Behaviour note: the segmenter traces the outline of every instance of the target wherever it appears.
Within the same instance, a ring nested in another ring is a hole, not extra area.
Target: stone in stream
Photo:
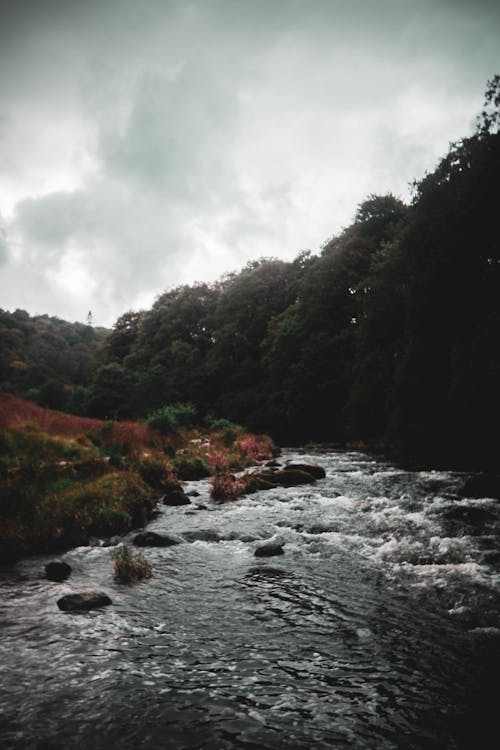
[[[141,547],[164,547],[173,546],[182,543],[184,540],[180,536],[173,534],[161,534],[151,531],[145,531],[137,534],[132,540],[134,545]]]
[[[301,471],[307,473],[311,475],[316,479],[321,479],[326,477],[326,473],[323,467],[319,466],[321,465],[296,462],[290,462],[284,467],[284,471],[290,471],[294,470]]]
[[[189,505],[190,501],[189,499],[182,489],[177,489],[179,490],[174,490],[168,493],[163,497],[163,501],[164,505],[170,506],[174,506]]]
[[[71,566],[67,563],[61,560],[53,560],[45,565],[45,574],[47,579],[56,582],[60,582],[66,580],[71,574]]]
[[[291,468],[282,470],[275,473],[274,477],[281,487],[289,487],[313,483],[315,482],[315,478],[311,473],[291,467]]]
[[[77,593],[69,594],[62,596],[57,602],[58,607],[63,611],[86,611],[108,605],[112,604],[112,601],[106,593],[99,591],[87,591]]]
[[[278,540],[271,539],[255,549],[254,556],[259,557],[268,557],[273,556],[280,555],[284,554],[283,543]]]
[[[314,482],[318,479],[324,478],[326,475],[325,471],[321,466],[310,464],[300,463],[290,463],[282,469],[277,470],[270,467],[262,471],[254,472],[248,475],[247,482],[246,493],[249,494],[262,490],[271,489],[275,487],[289,487],[315,483]]]

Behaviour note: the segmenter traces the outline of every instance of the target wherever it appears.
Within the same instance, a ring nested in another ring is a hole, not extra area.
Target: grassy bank
[[[0,393],[0,560],[8,561],[33,553],[62,550],[88,542],[92,536],[106,537],[143,526],[151,516],[159,497],[165,492],[181,487],[182,481],[217,474],[221,466],[236,471],[273,455],[275,449],[269,437],[247,434],[241,428],[223,421],[209,429],[183,428],[172,434],[165,435],[145,424],[130,422],[112,422],[81,418],[46,409],[8,394]]]

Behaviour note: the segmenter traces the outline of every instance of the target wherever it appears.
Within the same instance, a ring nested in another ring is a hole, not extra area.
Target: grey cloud
[[[92,309],[101,322],[109,323],[125,309],[145,304],[169,285],[216,276],[262,254],[289,257],[304,247],[315,247],[352,218],[356,205],[367,193],[391,190],[405,196],[407,182],[431,169],[450,141],[464,134],[479,108],[484,85],[498,61],[498,8],[487,0],[472,4],[447,0],[350,0],[270,0],[252,3],[247,0],[107,0],[84,2],[73,0],[0,2],[0,194],[12,196],[2,211],[17,203],[7,234],[18,243],[3,266],[3,294],[11,306],[25,305],[30,289],[38,309],[71,317]]]
[[[2,265],[7,261],[8,249],[7,233],[2,221],[2,217],[0,215],[0,265]]]
[[[216,182],[220,179],[225,168],[224,156],[229,146],[230,135],[228,131],[235,109],[233,92],[224,91],[220,83],[193,66],[187,65],[174,80],[150,73],[143,74],[136,84],[131,111],[123,135],[106,129],[101,136],[99,154],[106,169],[119,178],[127,178],[139,183],[141,189],[168,189],[169,193],[183,194],[196,193],[208,172]]]

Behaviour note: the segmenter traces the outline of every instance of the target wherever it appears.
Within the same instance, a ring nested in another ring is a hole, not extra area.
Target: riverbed
[[[153,567],[153,578],[130,586],[113,581],[113,547],[80,547],[62,555],[74,571],[65,583],[52,583],[42,576],[47,557],[37,556],[0,571],[0,747],[42,750],[75,748],[270,749],[463,750],[498,746],[488,733],[495,724],[500,638],[500,504],[496,499],[462,497],[463,474],[440,471],[407,471],[381,459],[360,452],[286,450],[279,461],[297,460],[322,464],[328,476],[312,485],[260,492],[223,506],[209,500],[209,481],[185,483],[192,505],[174,508],[163,506],[148,529],[179,534],[186,540],[177,546],[142,550]],[[70,614],[59,611],[57,601],[63,594],[88,589],[104,590],[112,599],[112,606],[86,613]],[[284,555],[264,559],[253,556],[257,545],[272,537],[284,544]]]

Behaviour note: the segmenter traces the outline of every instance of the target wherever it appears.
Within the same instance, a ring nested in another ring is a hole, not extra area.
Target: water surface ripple
[[[163,508],[149,529],[179,533],[187,540],[177,547],[144,550],[155,571],[152,579],[129,587],[113,582],[112,547],[81,547],[63,555],[73,568],[72,578],[59,585],[41,577],[46,557],[31,558],[1,572],[0,746],[33,750],[65,748],[285,749],[460,750],[491,747],[487,731],[494,722],[500,636],[499,503],[492,498],[470,499],[458,495],[465,477],[449,472],[409,472],[359,452],[285,452],[282,460],[299,459],[323,464],[328,477],[308,487],[270,490],[221,507],[209,503],[207,481],[187,485],[201,493],[188,508]],[[114,601],[110,607],[84,614],[61,613],[55,605],[61,594],[88,588],[104,589]],[[267,559],[253,557],[256,544],[277,534],[285,544],[285,555]],[[481,508],[483,513],[460,512],[468,508]]]

